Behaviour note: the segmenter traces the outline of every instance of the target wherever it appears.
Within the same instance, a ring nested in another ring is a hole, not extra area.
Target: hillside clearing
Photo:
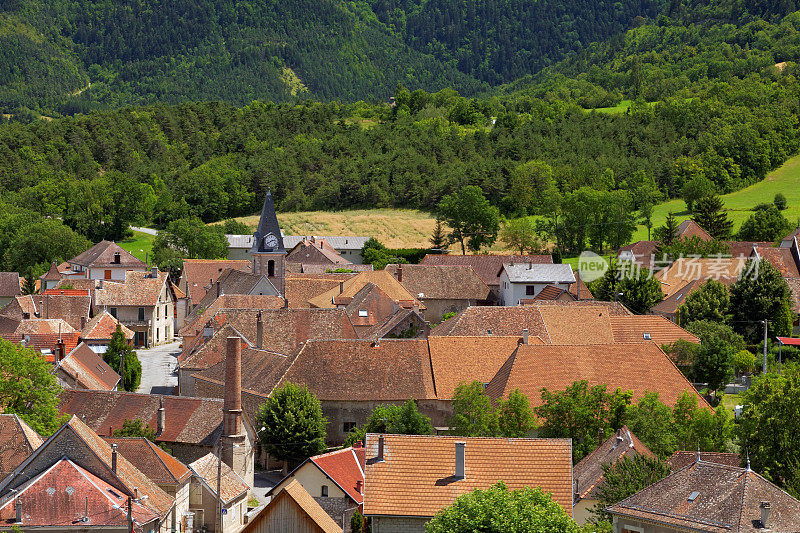
[[[153,241],[156,236],[133,230],[133,237],[123,240],[118,243],[121,247],[142,261],[146,261],[151,258]]]

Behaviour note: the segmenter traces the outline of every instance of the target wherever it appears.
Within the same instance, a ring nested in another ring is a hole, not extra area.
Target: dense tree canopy
[[[318,398],[304,386],[286,382],[284,385],[274,390],[269,399],[259,407],[256,416],[257,433],[261,443],[270,455],[282,460],[298,462],[324,451],[325,445],[327,421],[323,414],[321,404]]]
[[[119,323],[116,330],[112,335],[108,348],[103,354],[104,361],[116,372],[121,375],[122,380],[120,384],[120,388],[128,391],[136,391],[141,383],[142,367],[137,355],[127,340],[122,332]]]

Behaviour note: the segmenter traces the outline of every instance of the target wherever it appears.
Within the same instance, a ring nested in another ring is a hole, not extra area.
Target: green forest
[[[4,3],[0,17],[1,103],[7,107],[0,130],[0,202],[21,221],[42,218],[92,240],[120,237],[131,223],[163,228],[172,221],[192,217],[211,222],[256,212],[268,187],[281,211],[410,206],[434,212],[444,196],[474,184],[504,216],[541,215],[558,226],[560,244],[566,254],[588,247],[602,252],[628,242],[640,217],[655,203],[709,188],[721,195],[760,181],[800,149],[798,58],[800,54],[800,12],[794,2],[672,0],[668,2],[467,2],[457,8],[436,1],[278,3],[183,0],[156,5],[150,0],[118,2],[16,0]]]

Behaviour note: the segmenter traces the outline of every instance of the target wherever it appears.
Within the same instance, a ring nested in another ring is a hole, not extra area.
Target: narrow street
[[[177,357],[180,352],[180,341],[161,345],[148,349],[137,349],[137,354],[142,366],[142,376],[140,385],[137,392],[151,394],[174,394],[178,383],[177,370]]]

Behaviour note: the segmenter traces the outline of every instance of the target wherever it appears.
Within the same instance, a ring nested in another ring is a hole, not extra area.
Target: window
[[[646,332],[644,333],[643,334],[643,339],[646,340],[652,340],[651,335],[650,333]]]
[[[164,318],[166,319],[168,316],[168,306],[166,303],[164,306]]]
[[[112,278],[112,271],[110,270],[105,270],[104,273],[104,279],[107,280],[111,280]]]
[[[157,327],[155,330],[156,334],[156,342],[159,342],[159,335],[160,331]]]
[[[157,305],[155,308],[156,317],[155,317],[157,322],[158,321],[160,317],[159,315],[160,311],[160,309]]]
[[[117,316],[117,309],[116,307],[111,307],[109,310],[109,312],[116,320]]]
[[[358,316],[361,317],[368,317],[368,311],[366,310],[359,310],[358,312]]]
[[[138,310],[138,321],[142,322],[143,321],[145,320],[145,311],[144,307],[139,307]]]
[[[627,525],[623,525],[621,531],[621,533],[644,533],[644,529],[640,527],[638,527]]]
[[[273,260],[269,260],[268,263],[268,274],[267,272],[268,277],[274,277],[275,275],[275,261]]]
[[[526,288],[526,295],[527,295],[531,296],[535,294],[535,286],[531,285],[527,285]]]
[[[322,485],[321,488],[321,497],[328,497],[328,486],[326,485]]]
[[[346,434],[350,432],[356,428],[356,422],[346,421],[344,422],[343,423],[343,432]]]

